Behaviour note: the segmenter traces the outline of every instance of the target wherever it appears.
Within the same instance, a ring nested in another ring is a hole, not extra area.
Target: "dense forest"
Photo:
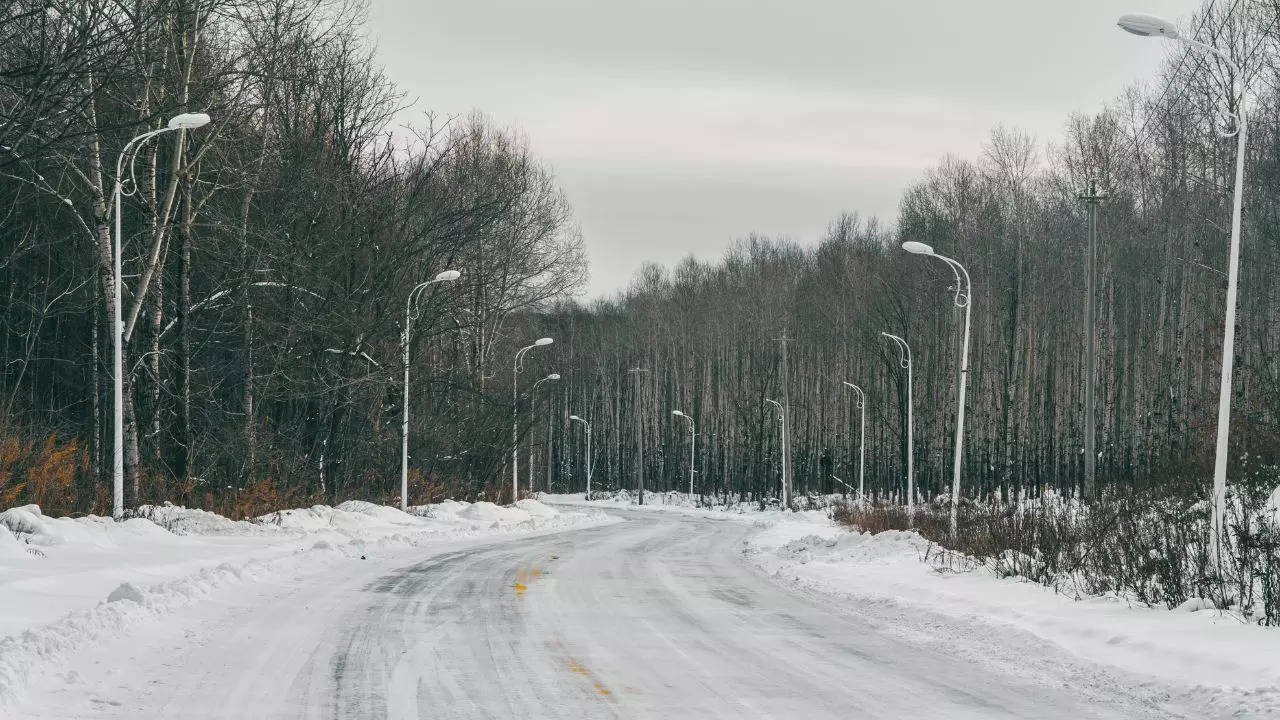
[[[0,506],[35,501],[53,512],[104,512],[110,509],[113,185],[122,180],[126,505],[170,501],[241,513],[355,497],[393,501],[400,493],[401,341],[409,292],[444,269],[458,269],[462,278],[425,288],[410,334],[410,502],[449,497],[509,500],[514,415],[524,490],[582,491],[586,476],[586,436],[571,414],[591,422],[593,482],[599,488],[687,489],[690,451],[689,415],[696,427],[695,488],[759,499],[778,495],[782,455],[776,401],[786,406],[795,493],[840,492],[858,477],[859,408],[847,381],[865,388],[867,493],[902,500],[907,452],[913,452],[917,492],[923,500],[949,489],[963,311],[954,306],[951,270],[899,249],[904,240],[924,241],[964,264],[972,278],[972,337],[962,493],[967,497],[1079,490],[1083,468],[1085,184],[1095,178],[1109,196],[1099,207],[1097,449],[1101,490],[1183,486],[1206,493],[1213,453],[1235,141],[1221,134],[1243,102],[1250,121],[1232,441],[1232,477],[1273,461],[1280,427],[1280,298],[1276,294],[1280,153],[1280,4],[1209,2],[1190,24],[1194,38],[1232,49],[1245,78],[1198,53],[1177,49],[1162,72],[1095,113],[1066,118],[1061,138],[1034,138],[1012,128],[994,129],[981,158],[945,158],[907,191],[892,223],[843,214],[817,242],[745,237],[720,260],[645,267],[619,296],[585,304],[573,299],[588,271],[571,204],[520,135],[481,115],[400,122],[410,106],[362,37],[363,8],[356,0],[11,0],[0,12],[0,493]],[[128,140],[197,110],[213,117],[208,126],[156,135],[115,175]],[[881,333],[901,335],[913,350],[914,448],[906,448],[907,384],[897,350]],[[555,343],[528,351],[521,373],[512,373],[515,352],[545,335]]]

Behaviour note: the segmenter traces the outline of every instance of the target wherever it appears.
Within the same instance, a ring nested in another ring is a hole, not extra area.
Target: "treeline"
[[[747,239],[720,262],[646,268],[623,297],[585,309],[568,304],[546,318],[547,330],[568,341],[557,359],[567,387],[551,419],[560,439],[549,450],[565,487],[582,488],[581,431],[563,424],[568,412],[595,419],[595,482],[602,487],[634,487],[637,437],[644,437],[644,476],[649,489],[687,488],[688,426],[669,411],[689,413],[698,423],[697,465],[701,490],[777,494],[780,483],[778,411],[764,401],[789,395],[795,492],[842,492],[838,479],[856,486],[858,449],[856,396],[841,383],[853,382],[867,391],[866,471],[869,493],[901,500],[905,491],[906,379],[896,348],[880,332],[902,335],[914,350],[915,483],[922,500],[949,490],[963,311],[953,305],[954,277],[945,264],[901,251],[904,240],[922,241],[965,264],[973,279],[973,330],[962,494],[973,497],[1082,489],[1083,459],[1086,210],[1077,196],[1092,177],[1110,194],[1100,209],[1098,292],[1098,479],[1103,490],[1157,486],[1204,494],[1211,474],[1219,379],[1235,146],[1227,113],[1241,109],[1226,68],[1197,53],[1178,51],[1148,89],[1129,92],[1101,114],[1070,117],[1062,141],[1050,145],[1003,127],[993,132],[981,158],[947,158],[905,193],[894,230],[849,214],[836,220],[816,248],[807,249],[787,240]],[[1280,165],[1276,4],[1247,2],[1220,8],[1211,2],[1192,24],[1197,39],[1234,50],[1247,74],[1250,127],[1231,445],[1233,481],[1276,458],[1280,425],[1280,302],[1276,288],[1280,197],[1274,190]],[[638,393],[644,408],[637,433],[633,367],[643,367]],[[787,375],[782,377],[782,335],[789,336]]]
[[[449,466],[450,490],[485,486],[502,467],[510,401],[492,377],[505,363],[511,317],[574,290],[585,274],[581,242],[567,200],[519,135],[477,116],[444,120],[427,115],[411,128],[398,125],[409,100],[381,70],[362,32],[365,7],[350,0],[12,0],[0,8],[0,298],[0,431],[6,442],[0,469],[0,505],[36,500],[56,511],[109,511],[111,455],[112,241],[114,183],[124,181],[123,231],[126,505],[169,500],[238,511],[283,502],[356,496],[389,499],[399,491],[400,336],[409,289],[447,268],[465,268],[463,279],[427,293],[413,333],[412,363],[417,366],[415,438],[463,459]],[[115,175],[125,143],[185,112],[208,112],[209,126],[154,137]],[[426,477],[414,475],[419,497],[428,491]],[[50,484],[50,461],[62,468]]]

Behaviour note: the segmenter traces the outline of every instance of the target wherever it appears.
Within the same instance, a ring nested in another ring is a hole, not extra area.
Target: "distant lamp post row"
[[[113,502],[112,516],[116,520],[123,520],[124,510],[123,488],[124,484],[123,440],[123,343],[124,321],[122,315],[123,282],[122,277],[122,196],[135,194],[137,188],[135,182],[131,191],[125,192],[123,178],[125,161],[128,157],[132,168],[132,159],[144,143],[151,138],[167,132],[191,130],[206,126],[210,121],[210,116],[204,113],[182,113],[170,119],[166,127],[141,134],[128,141],[122,149],[117,161],[113,195],[114,217],[113,268],[113,294],[112,301],[116,327],[112,329],[113,349]]]
[[[1241,238],[1242,202],[1245,153],[1247,137],[1246,98],[1243,72],[1227,53],[1215,47],[1181,35],[1174,23],[1154,16],[1142,14],[1126,14],[1117,23],[1120,28],[1135,35],[1174,40],[1218,58],[1230,69],[1236,86],[1237,100],[1236,110],[1225,112],[1233,122],[1232,130],[1220,135],[1237,138],[1228,275],[1223,340],[1212,502],[1211,506],[1212,552],[1215,563],[1221,562],[1221,539],[1225,509],[1226,479],[1231,402],[1239,261]]]
[[[522,370],[522,363],[524,356],[529,350],[550,345],[554,342],[553,338],[544,337],[537,340],[532,344],[523,347],[516,352],[513,363],[513,400],[512,415],[513,419],[512,434],[512,488],[513,492],[512,499],[513,505],[518,499],[518,452],[519,448],[518,435],[518,375]]]
[[[401,496],[401,510],[408,511],[408,446],[410,403],[410,326],[421,314],[421,297],[428,286],[437,283],[457,280],[462,274],[456,270],[446,270],[437,274],[434,279],[420,283],[411,290],[406,300],[405,317],[402,334],[403,393],[402,441]]]

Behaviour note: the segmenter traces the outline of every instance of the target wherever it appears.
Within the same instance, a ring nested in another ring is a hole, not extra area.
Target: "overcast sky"
[[[812,244],[835,215],[850,210],[895,222],[901,192],[947,153],[974,158],[997,123],[1026,130],[1042,141],[1057,140],[1069,112],[1095,112],[1127,86],[1151,79],[1170,44],[1128,36],[1113,25],[1118,14],[1136,10],[1185,22],[1199,0],[823,0],[632,0],[372,0],[371,34],[389,73],[424,109],[451,116],[481,109],[499,125],[526,132],[535,153],[551,165],[572,202],[586,239],[592,273],[586,298],[622,289],[645,260],[673,264],[688,254],[715,260],[735,240],[755,231]]]

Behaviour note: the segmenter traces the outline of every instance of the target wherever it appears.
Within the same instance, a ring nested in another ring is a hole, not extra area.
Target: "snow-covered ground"
[[[223,717],[232,711],[259,712],[272,686],[283,717],[307,717],[375,700],[403,710],[464,696],[477,703],[468,716],[521,716],[530,699],[573,715],[598,702],[615,703],[620,716],[660,716],[674,686],[705,703],[705,715],[749,712],[754,703],[817,708],[817,718],[848,709],[835,696],[880,702],[881,716],[898,718],[912,700],[965,712],[954,717],[1028,717],[1021,702],[1052,703],[1044,716],[1069,717],[1076,702],[1099,711],[1083,717],[1280,717],[1280,630],[1250,626],[1214,610],[1174,611],[1132,605],[1114,597],[1076,600],[972,564],[932,562],[930,545],[914,533],[861,534],[835,525],[822,510],[792,513],[748,503],[700,509],[680,494],[648,494],[641,509],[626,495],[586,502],[581,495],[547,496],[512,507],[448,502],[401,511],[363,502],[274,513],[251,522],[235,522],[203,511],[163,506],[122,524],[99,518],[46,518],[31,506],[0,512],[0,717],[6,706],[34,717]],[[790,654],[797,673],[786,688],[769,686],[760,658]],[[485,695],[498,675],[512,683],[510,692]],[[425,696],[385,696],[416,684]],[[585,676],[597,684],[582,694],[575,684]],[[838,675],[854,685],[825,688]],[[333,675],[335,661],[351,671]]]
[[[914,617],[903,630],[916,633],[920,620],[964,625],[982,632],[1028,635],[1054,644],[1076,657],[1148,678],[1208,714],[1245,717],[1280,717],[1280,629],[1245,624],[1237,617],[1190,603],[1183,609],[1150,608],[1115,597],[1072,598],[1019,578],[998,578],[990,566],[937,559],[937,548],[915,533],[892,531],[874,534],[852,531],[831,521],[822,510],[783,514],[775,509],[760,512],[755,504],[697,510],[684,496],[647,494],[644,512],[702,513],[719,517],[734,517],[753,526],[742,547],[745,560],[792,589]],[[582,496],[543,496],[551,504],[586,505]],[[589,503],[637,509],[632,498],[627,496]]]
[[[410,556],[424,548],[438,550],[466,540],[524,536],[612,522],[602,511],[589,509],[560,510],[526,499],[513,508],[486,503],[449,502],[410,508],[410,512],[360,501],[272,513],[252,521],[234,521],[205,511],[166,505],[143,509],[149,519],[135,518],[118,524],[102,517],[56,518],[44,516],[36,506],[16,507],[0,513],[0,708],[19,697],[30,679],[45,673],[87,645],[126,633],[139,622],[184,607],[222,587],[294,574],[376,556]]]

